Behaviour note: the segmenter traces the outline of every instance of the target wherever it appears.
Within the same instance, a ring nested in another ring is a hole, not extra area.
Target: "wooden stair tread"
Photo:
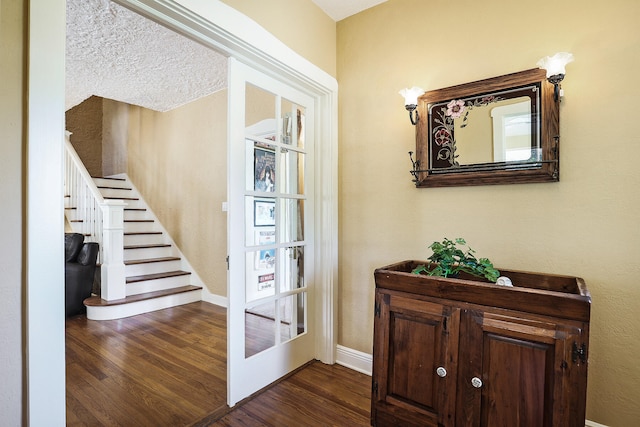
[[[132,189],[133,188],[122,187],[104,186],[97,186],[97,188],[102,189],[107,189],[120,190],[124,190],[131,191]]]
[[[160,279],[165,278],[177,277],[191,274],[191,272],[183,271],[171,271],[167,272],[150,274],[135,276],[131,276],[126,278],[126,284],[150,280]]]
[[[160,257],[158,258],[152,258],[144,259],[132,260],[124,261],[125,266],[126,265],[135,265],[151,263],[160,262],[174,261],[178,261],[182,258],[178,257]]]
[[[172,245],[168,244],[148,244],[144,245],[132,245],[124,246],[124,250],[131,249],[145,249],[154,248],[169,247]]]
[[[126,178],[110,177],[92,176],[93,179],[98,179],[113,180],[122,181],[126,181]]]
[[[126,220],[125,218],[124,222],[137,223],[152,223],[155,221],[151,219],[146,219],[130,220]]]
[[[146,208],[129,208],[125,207],[124,210],[125,211],[146,211]]]
[[[143,236],[148,234],[152,234],[156,235],[158,234],[162,234],[162,231],[133,231],[129,232],[121,233],[125,236]]]
[[[126,236],[141,235],[158,235],[163,233],[160,231],[149,231],[147,232],[125,232],[122,234]]]
[[[137,201],[140,199],[138,198],[124,197],[106,196],[108,197],[103,197],[104,199],[109,200],[126,200]]]
[[[164,290],[151,292],[128,296],[122,299],[107,301],[97,296],[90,297],[84,300],[84,304],[87,306],[96,307],[105,307],[119,305],[146,300],[193,291],[200,290],[202,289],[202,287],[190,285]]]

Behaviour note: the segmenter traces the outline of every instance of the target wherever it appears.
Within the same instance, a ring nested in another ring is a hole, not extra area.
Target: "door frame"
[[[24,210],[25,214],[24,266],[25,301],[24,306],[25,365],[24,411],[28,425],[65,425],[64,305],[63,300],[64,276],[62,235],[64,231],[62,179],[62,160],[64,133],[64,100],[65,77],[64,68],[66,5],[65,0],[28,0],[28,59],[26,129]],[[334,363],[337,340],[337,245],[338,219],[337,144],[337,80],[289,48],[249,18],[224,3],[198,0],[116,0],[116,2],[226,55],[236,58],[270,76],[284,80],[314,98],[316,114],[315,174],[323,179],[317,179],[315,225],[318,237],[315,250],[317,306],[314,311],[319,328],[315,345],[316,358],[326,363]]]

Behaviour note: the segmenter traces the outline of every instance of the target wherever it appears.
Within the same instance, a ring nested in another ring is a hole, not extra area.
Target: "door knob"
[[[446,377],[447,373],[446,369],[443,367],[438,367],[436,370],[437,375],[440,377]]]
[[[471,380],[471,383],[473,387],[478,388],[482,387],[483,384],[481,379],[477,377],[473,377]]]

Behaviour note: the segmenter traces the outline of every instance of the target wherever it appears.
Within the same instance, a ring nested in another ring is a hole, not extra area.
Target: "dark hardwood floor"
[[[230,412],[214,422],[201,421],[195,426],[266,426],[273,427],[332,426],[369,426],[371,377],[338,365],[327,365],[314,361],[277,383],[260,392],[238,405]]]
[[[211,304],[200,302],[122,319],[106,321],[88,321],[83,314],[66,320],[67,425],[142,426],[146,425],[169,426],[187,425],[226,405],[226,314],[224,309]]]
[[[108,321],[88,321],[84,315],[66,319],[67,425],[72,426],[351,426],[369,426],[370,394],[371,377],[340,366],[312,362],[280,381],[230,409],[226,405],[226,313],[224,308],[203,302],[199,302],[127,318]]]

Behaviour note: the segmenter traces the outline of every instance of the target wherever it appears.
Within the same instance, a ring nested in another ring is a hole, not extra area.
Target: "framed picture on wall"
[[[275,229],[271,228],[272,229],[263,229],[263,228],[255,230],[255,245],[270,245],[275,243]]]
[[[254,191],[270,192],[275,192],[275,173],[276,163],[274,150],[262,148],[264,147],[254,146],[254,174],[255,178]]]
[[[275,277],[274,273],[268,273],[270,274],[266,274],[258,276],[258,291],[263,291],[269,289],[274,288],[274,281]]]
[[[254,200],[254,226],[258,227],[263,226],[275,226],[275,200]]]
[[[264,270],[268,269],[273,270],[275,267],[275,261],[276,249],[268,249],[266,250],[261,250],[256,252],[256,257],[255,270]]]

